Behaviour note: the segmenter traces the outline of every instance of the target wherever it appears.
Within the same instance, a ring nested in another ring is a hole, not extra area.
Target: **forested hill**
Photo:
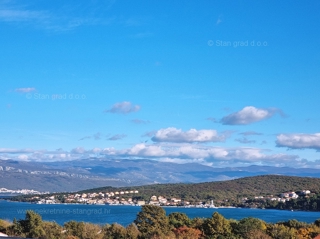
[[[312,192],[320,192],[320,178],[298,177],[274,175],[264,175],[260,176],[248,177],[226,181],[189,184],[159,184],[131,187],[124,187],[118,188],[106,187],[98,188],[82,191],[81,192],[119,191],[132,190],[138,190],[140,195],[146,199],[153,195],[159,195],[167,197],[177,197],[188,200],[195,199],[214,199],[218,200],[223,199],[235,199],[238,197],[246,197],[262,195],[276,195],[283,192],[292,191],[310,190]]]

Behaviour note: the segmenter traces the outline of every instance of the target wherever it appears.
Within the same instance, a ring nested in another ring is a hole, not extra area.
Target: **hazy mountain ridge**
[[[215,181],[222,181],[244,177],[268,174],[278,174],[292,176],[297,176],[320,177],[320,169],[299,169],[284,167],[255,166],[227,168],[215,168],[208,166],[195,163],[179,164],[150,160],[106,159],[94,159],[57,162],[26,162],[10,160],[0,160],[0,187],[12,189],[32,189],[40,191],[49,191],[53,192],[66,191],[75,191],[97,187],[110,186],[116,187],[152,184],[157,183],[195,183]]]

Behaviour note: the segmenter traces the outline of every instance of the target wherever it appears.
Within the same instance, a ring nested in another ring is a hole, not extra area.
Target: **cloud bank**
[[[162,143],[151,144],[141,143],[125,149],[116,149],[112,147],[108,148],[94,148],[88,151],[82,147],[77,147],[69,151],[65,151],[60,149],[55,151],[37,150],[2,149],[0,152],[0,159],[10,159],[26,161],[67,161],[81,159],[87,159],[92,157],[97,158],[106,158],[151,159],[155,160],[182,163],[198,162],[205,165],[209,165],[217,167],[227,167],[256,165],[279,166],[302,167],[309,167],[320,168],[320,161],[309,161],[300,159],[297,155],[278,153],[273,153],[268,150],[251,147],[218,147],[206,146],[198,144],[184,144]]]
[[[300,133],[302,134],[281,134],[277,136],[277,138],[276,143],[278,147],[285,147],[293,149],[316,149],[314,150],[320,151],[320,133],[310,134],[306,134]]]

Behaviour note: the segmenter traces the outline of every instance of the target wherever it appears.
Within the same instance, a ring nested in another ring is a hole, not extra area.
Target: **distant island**
[[[118,188],[110,187],[97,188],[71,193],[40,194],[38,195],[22,195],[10,198],[11,200],[44,204],[68,203],[89,204],[130,205],[136,205],[141,206],[147,204],[151,205],[164,206],[201,207],[207,208],[226,207],[260,208],[267,209],[301,210],[308,211],[320,211],[320,179],[316,178],[283,176],[275,175],[264,175],[244,178],[226,181],[191,184],[161,184],[131,187],[122,187]]]
[[[25,195],[34,194],[47,194],[50,192],[41,192],[31,189],[12,190],[10,189],[4,188],[0,188],[0,196],[6,194],[6,195],[15,194],[21,194]]]

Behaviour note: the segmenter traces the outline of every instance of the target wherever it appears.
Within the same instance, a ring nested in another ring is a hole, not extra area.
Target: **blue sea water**
[[[72,220],[88,222],[99,224],[114,223],[118,223],[126,226],[133,222],[137,214],[142,208],[138,206],[120,206],[98,205],[65,204],[34,204],[8,201],[4,200],[0,200],[0,219],[5,219],[11,221],[15,218],[18,219],[24,219],[26,210],[34,210],[42,216],[43,220],[54,221],[62,225],[66,222]],[[216,211],[223,215],[226,219],[234,219],[239,220],[246,217],[253,217],[261,219],[267,222],[273,222],[286,221],[291,219],[311,223],[320,218],[320,212],[289,211],[279,210],[245,209],[243,208],[221,208],[217,209],[213,208],[193,208],[171,207],[164,207],[167,214],[174,212],[182,212],[187,214],[190,218],[199,217],[209,218]]]

